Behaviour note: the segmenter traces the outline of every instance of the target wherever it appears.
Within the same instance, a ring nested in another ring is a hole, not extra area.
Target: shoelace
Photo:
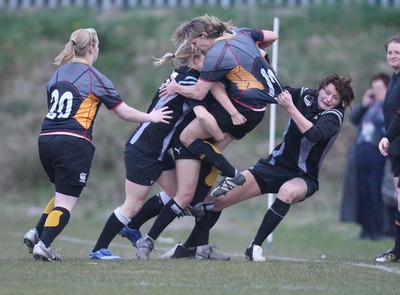
[[[229,190],[235,187],[235,184],[234,183],[229,180],[231,179],[226,178],[224,179],[218,184],[218,188],[220,189],[224,189],[224,190],[228,189]],[[232,186],[230,183],[230,182],[234,184]]]

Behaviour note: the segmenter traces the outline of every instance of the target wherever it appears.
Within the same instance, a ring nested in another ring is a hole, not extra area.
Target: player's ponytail
[[[55,58],[54,63],[56,65],[60,65],[68,63],[76,56],[80,57],[84,57],[90,46],[94,46],[98,41],[97,33],[92,27],[87,29],[78,29],[72,33],[68,42],[65,46],[62,52]]]
[[[153,63],[156,67],[166,63],[173,59],[174,59],[174,65],[177,67],[187,66],[187,67],[191,65],[192,60],[196,57],[201,55],[202,53],[199,51],[195,51],[192,45],[188,44],[185,40],[178,48],[174,54],[172,53],[166,53],[163,57],[159,58],[152,58],[154,59]]]

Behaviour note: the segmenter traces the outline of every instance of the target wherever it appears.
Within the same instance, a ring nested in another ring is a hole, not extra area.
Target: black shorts
[[[175,136],[175,137],[172,142],[171,146],[173,151],[174,158],[175,160],[184,159],[195,159],[200,160],[195,156],[184,146],[180,140],[179,136]]]
[[[55,190],[60,193],[76,197],[78,197],[85,186],[88,180],[95,149],[92,143],[85,139],[64,135],[47,135],[45,136],[40,136],[38,142],[39,150],[39,154],[42,165],[48,176],[50,181],[55,184]]]
[[[304,198],[305,199],[313,195],[318,189],[318,182],[312,178],[304,174],[296,173],[265,163],[265,160],[260,160],[252,167],[249,170],[255,178],[258,185],[262,194],[269,193],[277,193],[283,184],[288,181],[295,178],[299,178],[303,179],[306,183],[307,187],[307,192]]]
[[[128,143],[125,148],[124,156],[126,172],[126,178],[130,181],[141,185],[150,186],[154,184],[159,177],[163,171],[175,169],[175,163],[172,155],[168,152],[165,153],[162,161],[160,161],[138,149],[136,146]]]
[[[248,133],[252,130],[261,122],[263,118],[265,113],[264,111],[258,112],[252,110],[248,108],[242,107],[241,105],[234,103],[234,105],[239,112],[247,119],[246,123],[241,125],[234,125],[231,118],[229,114],[222,106],[218,104],[214,104],[207,106],[207,110],[214,116],[221,130],[225,133],[230,133],[234,138],[238,140],[244,137]]]

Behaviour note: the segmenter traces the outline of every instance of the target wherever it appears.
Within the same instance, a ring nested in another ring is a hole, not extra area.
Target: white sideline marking
[[[400,274],[400,270],[381,265],[371,265],[363,263],[348,263],[353,266],[358,266],[367,268],[376,269],[391,273]]]
[[[381,270],[387,272],[396,274],[400,274],[400,270],[397,268],[391,268],[387,266],[379,265],[375,265],[364,263],[359,263],[347,262],[349,265],[359,267],[374,269]],[[322,263],[328,261],[325,259],[315,259],[317,260],[309,259],[301,259],[285,257],[273,257],[273,259],[281,260],[286,261],[305,262],[317,262]]]

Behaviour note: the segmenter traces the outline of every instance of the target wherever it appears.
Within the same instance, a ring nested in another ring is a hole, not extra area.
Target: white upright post
[[[269,153],[271,153],[275,146],[276,119],[276,104],[270,104],[270,113],[269,136]],[[272,52],[272,66],[276,73],[278,72],[277,68],[278,58],[278,51],[279,39],[273,43]],[[274,21],[273,28],[274,32],[279,36],[279,18],[274,16]],[[272,250],[273,238],[273,234],[271,233],[267,238],[267,248]],[[268,208],[271,206],[274,200],[274,194],[268,193]]]

